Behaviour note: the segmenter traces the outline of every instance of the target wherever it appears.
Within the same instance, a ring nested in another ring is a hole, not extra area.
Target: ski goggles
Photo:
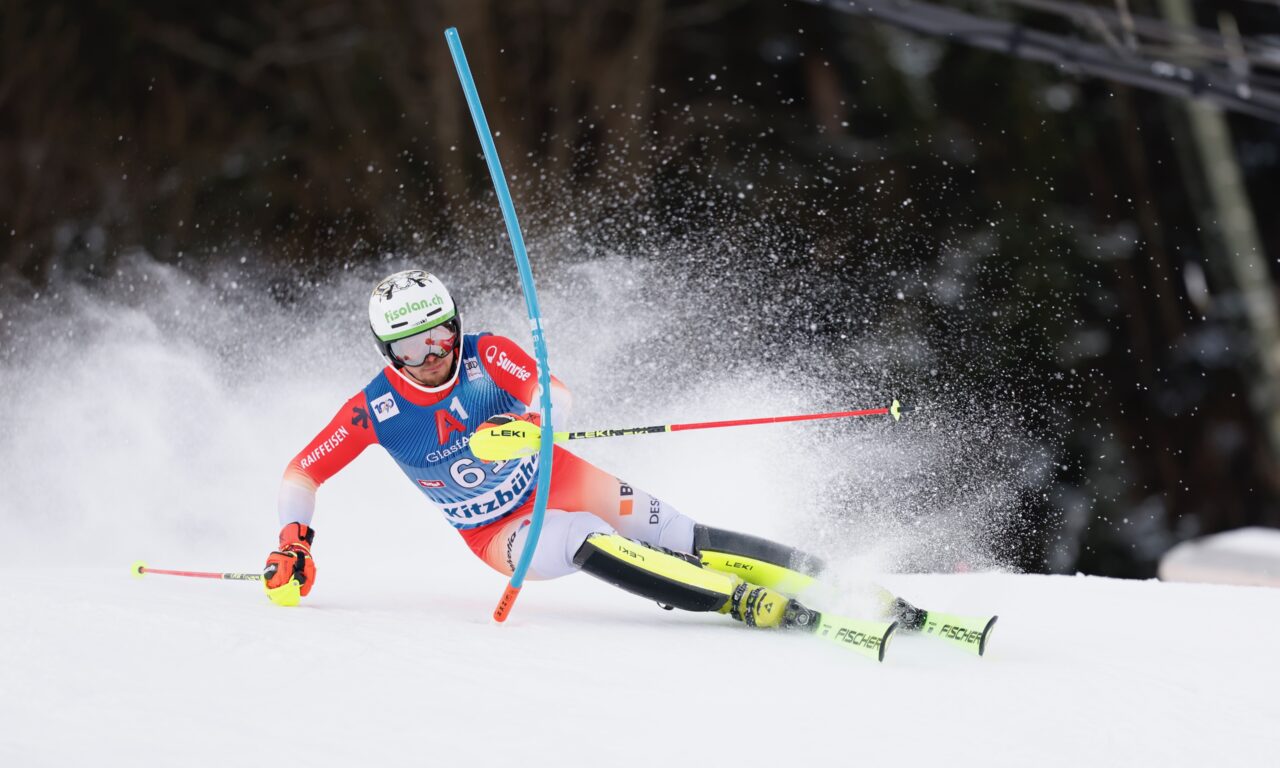
[[[393,358],[403,365],[411,367],[421,366],[431,356],[441,358],[454,351],[457,341],[457,332],[448,324],[443,324],[409,337],[390,342],[388,347]]]

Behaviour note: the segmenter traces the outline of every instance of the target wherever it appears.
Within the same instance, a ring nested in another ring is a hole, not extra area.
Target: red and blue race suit
[[[367,386],[347,401],[326,427],[288,464],[277,503],[280,521],[311,523],[317,488],[374,443],[381,445],[428,499],[461,534],[475,553],[500,572],[509,574],[523,545],[524,525],[533,508],[538,456],[493,463],[481,462],[469,449],[470,434],[495,414],[526,412],[538,397],[537,363],[509,338],[483,333],[464,335],[459,373],[455,385],[442,392],[427,392],[390,367],[379,372]],[[556,446],[547,518],[529,577],[548,578],[572,571],[572,554],[587,534],[614,530],[648,543],[686,551],[691,547],[693,522],[665,503]],[[560,422],[571,404],[567,390],[553,377],[553,418]]]

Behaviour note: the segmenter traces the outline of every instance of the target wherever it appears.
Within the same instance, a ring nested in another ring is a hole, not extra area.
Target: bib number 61
[[[470,458],[460,458],[450,466],[449,471],[452,478],[457,484],[464,488],[469,489],[477,487],[487,479],[487,474],[483,466],[477,465],[476,461]]]

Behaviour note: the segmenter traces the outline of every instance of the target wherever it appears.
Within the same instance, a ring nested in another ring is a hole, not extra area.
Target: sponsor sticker
[[[463,362],[466,375],[468,381],[474,381],[482,377],[482,371],[478,359],[474,358],[465,358]]]
[[[619,516],[630,516],[633,512],[633,489],[629,486],[625,484],[620,484],[619,495],[620,495],[619,506]]]
[[[345,426],[340,426],[331,436],[319,444],[306,456],[301,459],[300,464],[301,468],[306,469],[317,461],[322,457],[335,451],[338,446],[346,439],[349,433]]]
[[[406,301],[405,304],[395,309],[384,312],[384,317],[387,322],[390,323],[413,312],[444,305],[444,298],[437,294],[428,299],[416,301]]]
[[[417,483],[426,488],[444,488],[445,484],[443,481],[430,479],[419,479]]]
[[[522,382],[528,381],[534,374],[507,356],[505,352],[499,350],[496,345],[491,345],[486,348],[484,353],[486,362],[510,374]]]
[[[399,414],[398,406],[391,392],[371,401],[370,405],[378,422],[382,422]]]
[[[492,489],[470,497],[459,503],[443,505],[440,510],[454,527],[473,527],[514,510],[532,490],[537,472],[537,456],[521,461],[501,483]],[[474,467],[462,472],[479,472]]]

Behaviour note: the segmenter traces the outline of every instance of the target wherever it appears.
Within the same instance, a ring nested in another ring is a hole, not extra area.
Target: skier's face
[[[429,355],[421,365],[415,366],[406,365],[401,369],[425,386],[432,387],[440,386],[448,380],[456,351],[452,351],[441,357]]]

